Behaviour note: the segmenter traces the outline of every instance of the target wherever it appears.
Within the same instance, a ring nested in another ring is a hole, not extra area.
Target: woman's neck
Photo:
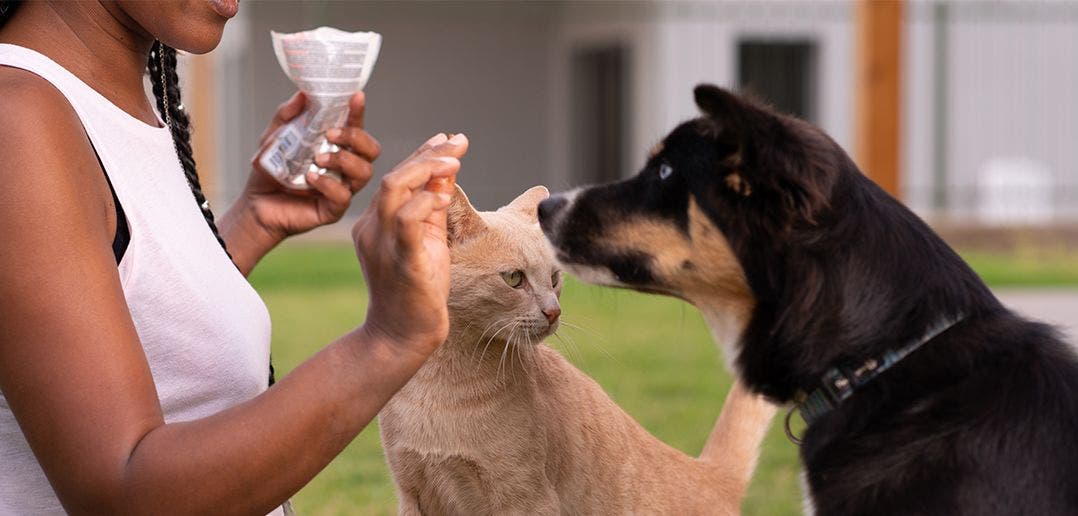
[[[18,45],[40,52],[59,64],[126,112],[150,125],[158,126],[158,121],[144,91],[143,78],[153,38],[112,2],[75,2],[60,0],[52,0],[44,2],[24,2],[14,16],[0,31],[0,42]]]

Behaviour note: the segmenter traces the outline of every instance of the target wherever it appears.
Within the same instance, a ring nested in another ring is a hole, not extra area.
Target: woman
[[[284,190],[256,166],[239,200],[215,224],[199,187],[177,84],[174,49],[203,54],[217,45],[227,18],[236,13],[236,0],[176,0],[165,2],[109,0],[19,2],[0,0],[0,217],[7,225],[0,251],[0,513],[274,513],[353,439],[444,339],[447,331],[448,256],[445,241],[446,196],[425,189],[431,179],[452,178],[468,145],[464,137],[435,136],[388,174],[352,232],[369,287],[370,305],[364,325],[334,341],[267,391],[269,321],[264,306],[243,277],[284,237],[339,220],[355,192],[368,182],[380,147],[363,129],[363,95],[354,96],[347,126],[327,135],[345,150],[317,159],[345,180],[309,175],[313,193],[300,196]],[[298,95],[280,107],[265,135],[302,111],[304,99]],[[155,114],[142,88],[148,66],[161,119]]]

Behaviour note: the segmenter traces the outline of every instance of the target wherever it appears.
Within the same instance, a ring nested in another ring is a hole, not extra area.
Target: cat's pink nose
[[[560,315],[561,311],[560,307],[553,307],[542,310],[542,312],[545,316],[549,324],[554,324],[558,319]]]

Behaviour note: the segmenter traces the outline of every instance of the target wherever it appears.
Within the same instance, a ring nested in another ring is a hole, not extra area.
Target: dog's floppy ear
[[[486,229],[486,225],[479,214],[471,204],[467,196],[459,184],[455,184],[455,191],[447,211],[447,225],[448,241],[450,245],[462,242],[472,237]]]
[[[513,211],[524,216],[530,220],[538,221],[538,204],[549,197],[549,192],[546,187],[541,185],[530,188],[498,211]]]
[[[711,84],[700,84],[694,88],[694,98],[697,105],[702,112],[711,117],[723,120],[739,119],[745,108],[745,101],[732,92]]]
[[[808,124],[775,112],[764,104],[738,95],[713,85],[703,84],[695,88],[694,97],[697,104],[707,116],[708,122],[721,129],[724,147],[734,147],[736,151],[726,156],[719,187],[743,197],[757,196],[777,200],[781,211],[771,215],[780,215],[783,225],[790,225],[797,219],[815,225],[817,213],[828,206],[830,185],[833,180],[836,155],[842,152],[828,139]]]

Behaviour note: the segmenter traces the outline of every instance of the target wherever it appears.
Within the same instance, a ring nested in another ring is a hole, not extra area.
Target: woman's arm
[[[12,85],[0,70],[0,171],[6,182],[0,193],[0,219],[7,225],[0,249],[0,389],[65,509],[70,512],[127,513],[265,513],[282,503],[321,470],[372,418],[443,340],[448,326],[445,305],[449,281],[444,222],[446,199],[423,190],[429,179],[454,175],[468,143],[434,145],[403,163],[386,177],[374,201],[357,226],[357,247],[369,277],[372,309],[364,326],[336,340],[260,396],[215,415],[190,422],[165,424],[150,371],[121,290],[107,224],[107,187],[78,119],[59,93],[40,81]]]
[[[341,174],[344,182],[310,173],[306,179],[314,189],[310,191],[291,190],[281,185],[261,168],[257,158],[268,148],[277,129],[286,122],[301,114],[305,106],[305,97],[299,92],[280,106],[260,139],[260,151],[252,160],[252,171],[242,194],[219,221],[218,226],[235,263],[243,274],[247,275],[264,256],[286,237],[338,221],[349,207],[353,195],[367,184],[372,175],[372,163],[380,153],[380,144],[364,130],[365,95],[361,91],[351,97],[348,116],[343,127],[327,131],[327,139],[341,147],[340,151],[316,157],[318,165]]]

